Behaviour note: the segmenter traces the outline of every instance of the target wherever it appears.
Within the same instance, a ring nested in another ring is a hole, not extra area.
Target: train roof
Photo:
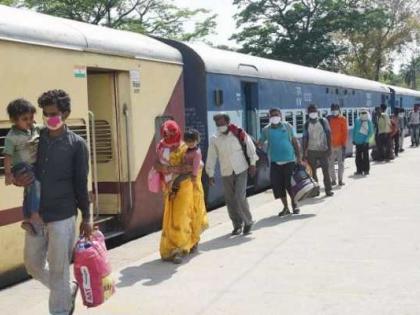
[[[384,84],[369,80],[346,75],[293,64],[230,51],[214,48],[204,44],[183,43],[197,53],[204,63],[206,71],[210,73],[230,74],[234,75],[263,78],[270,79],[293,82],[300,82],[304,83],[347,88],[372,91],[384,93],[390,93],[389,89]]]
[[[401,87],[388,85],[388,87],[394,90],[396,94],[402,95],[411,96],[418,98],[420,98],[420,91],[410,89]]]
[[[155,60],[182,64],[182,57],[179,51],[159,41],[141,34],[125,31],[114,30],[109,28],[51,16],[39,13],[26,9],[18,9],[0,5],[0,40],[14,41],[53,47],[129,57],[140,59],[144,59]]]

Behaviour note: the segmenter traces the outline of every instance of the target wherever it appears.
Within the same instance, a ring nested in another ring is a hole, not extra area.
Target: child
[[[7,111],[10,119],[13,124],[5,139],[4,156],[5,180],[5,185],[11,185],[14,181],[14,177],[20,174],[27,173],[31,174],[34,180],[32,184],[24,189],[24,193],[23,210],[24,220],[21,226],[31,234],[37,234],[34,225],[42,225],[42,221],[39,215],[40,191],[40,184],[35,178],[33,170],[33,165],[36,161],[37,153],[37,148],[39,137],[39,129],[34,124],[34,116],[36,109],[31,103],[23,99],[17,99],[8,104]]]
[[[194,245],[190,251],[191,253],[196,252],[200,238],[200,234],[208,227],[208,221],[204,198],[204,193],[201,181],[202,169],[204,165],[202,161],[202,156],[201,151],[198,145],[200,141],[200,136],[198,131],[194,129],[187,129],[184,134],[184,141],[188,148],[184,156],[184,164],[192,166],[191,179],[193,183],[194,207],[194,211],[192,223],[192,227],[194,239]]]

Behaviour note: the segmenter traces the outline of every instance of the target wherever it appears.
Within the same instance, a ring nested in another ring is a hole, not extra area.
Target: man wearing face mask
[[[294,201],[290,188],[291,188],[291,178],[297,162],[302,164],[299,144],[292,126],[287,122],[282,121],[282,115],[280,109],[276,108],[272,108],[269,112],[270,118],[270,122],[262,131],[259,141],[260,146],[266,142],[268,143],[268,153],[270,157],[271,164],[270,169],[270,178],[274,196],[277,199],[281,199],[283,206],[283,210],[279,213],[279,217],[290,214],[286,192],[288,193],[291,199],[292,203],[293,214],[299,214],[300,211],[297,205]]]
[[[70,98],[67,93],[61,90],[51,90],[41,95],[38,100],[39,107],[43,110],[44,122],[47,128],[42,130],[40,136],[36,166],[36,175],[41,185],[41,191],[40,216],[45,224],[36,231],[36,235],[26,234],[24,256],[25,265],[29,274],[50,289],[49,304],[50,314],[57,315],[72,314],[74,310],[74,303],[77,291],[77,286],[70,283],[70,266],[76,235],[76,222],[77,208],[82,211],[82,221],[79,232],[86,237],[90,236],[92,229],[89,206],[88,185],[89,154],[86,142],[79,136],[68,129],[65,122],[71,112]],[[15,181],[17,185],[26,186],[29,179],[23,176]]]
[[[400,108],[398,112],[398,117],[399,135],[399,152],[404,152],[403,145],[404,147],[405,130],[407,126],[407,119],[405,115],[405,110],[402,108]]]
[[[420,113],[419,109],[420,105],[416,103],[413,110],[410,114],[409,119],[409,123],[411,138],[411,143],[412,141],[411,147],[418,147],[420,143],[419,138],[420,140],[419,132],[420,134]]]
[[[340,108],[338,104],[331,104],[331,114],[328,118],[331,130],[331,147],[332,147],[329,165],[330,166],[329,170],[332,182],[332,186],[335,186],[337,184],[336,180],[335,163],[337,160],[338,166],[338,182],[340,186],[344,185],[343,179],[344,171],[344,164],[346,148],[347,144],[348,132],[347,121],[345,117],[340,114]]]
[[[320,164],[322,169],[326,196],[330,197],[333,196],[330,174],[329,173],[329,158],[331,154],[331,130],[328,121],[324,118],[319,118],[318,110],[315,105],[312,104],[308,106],[308,112],[309,120],[305,123],[303,137],[304,159],[307,160],[312,170],[313,176],[316,181],[318,181],[317,172],[317,165]]]
[[[217,134],[211,137],[208,151],[206,165],[206,171],[209,178],[210,186],[215,184],[214,177],[216,161],[219,161],[224,189],[224,193],[229,215],[233,225],[232,235],[238,235],[242,233],[245,235],[250,233],[253,223],[252,217],[246,195],[248,172],[253,177],[256,173],[256,162],[258,159],[255,146],[251,138],[241,129],[230,123],[230,117],[224,113],[215,114],[213,118],[217,127]]]

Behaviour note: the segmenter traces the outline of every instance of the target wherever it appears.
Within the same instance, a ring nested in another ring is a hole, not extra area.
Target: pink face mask
[[[57,115],[57,116],[48,117],[44,117],[44,123],[50,131],[51,130],[56,130],[62,127],[64,123],[63,122],[61,116]]]

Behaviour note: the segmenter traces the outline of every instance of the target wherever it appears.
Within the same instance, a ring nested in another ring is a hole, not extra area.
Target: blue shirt
[[[296,137],[292,126],[287,123],[282,123],[278,128],[273,128],[269,125],[263,129],[260,140],[260,143],[268,142],[268,149],[271,162],[278,163],[283,163],[296,161],[296,157],[292,141],[292,137]]]

